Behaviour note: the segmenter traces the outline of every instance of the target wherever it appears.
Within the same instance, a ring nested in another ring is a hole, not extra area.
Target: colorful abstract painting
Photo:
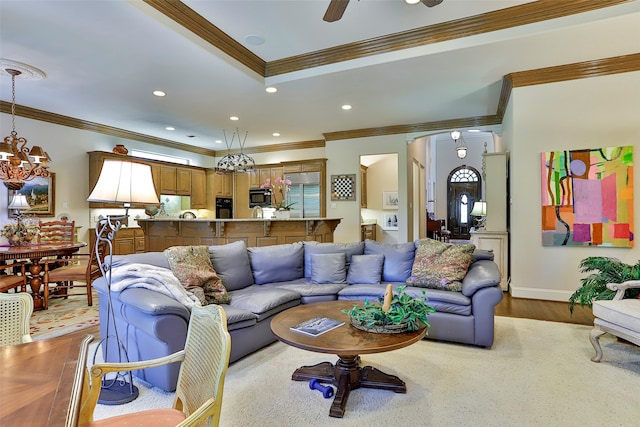
[[[633,247],[634,239],[633,152],[633,146],[622,146],[591,149],[547,152],[541,153],[542,237],[542,246],[587,246],[610,247]]]

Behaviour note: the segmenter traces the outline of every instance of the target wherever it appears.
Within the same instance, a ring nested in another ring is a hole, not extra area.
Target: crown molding
[[[215,156],[216,151],[212,150],[190,145],[142,134],[114,127],[62,115],[19,105],[15,105],[15,113],[17,116],[73,128],[90,131],[115,137],[133,140],[156,145],[209,156]],[[11,114],[11,103],[4,101],[0,101],[0,112],[8,114]]]
[[[364,40],[267,62],[263,60],[179,0],[143,0],[150,6],[263,77],[269,77],[355,59],[482,34],[559,18],[626,3],[635,0],[539,0],[486,13],[374,38]]]

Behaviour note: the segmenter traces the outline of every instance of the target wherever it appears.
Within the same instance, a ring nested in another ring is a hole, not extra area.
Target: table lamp
[[[107,284],[108,294],[108,307],[106,328],[107,336],[103,337],[96,349],[96,354],[104,346],[105,362],[109,354],[108,348],[109,342],[115,338],[118,348],[118,362],[128,361],[127,351],[119,336],[113,310],[113,306],[111,298],[111,270],[113,251],[113,239],[124,221],[128,219],[128,211],[132,203],[147,204],[158,204],[159,200],[156,193],[150,166],[145,164],[130,161],[112,160],[105,160],[98,180],[87,201],[91,202],[112,203],[122,203],[125,210],[124,215],[116,216],[99,217],[96,223],[96,238],[94,250],[103,276]],[[118,373],[115,378],[104,378],[98,403],[113,405],[128,403],[137,398],[139,393],[138,388],[133,384],[131,371],[123,373]],[[101,255],[99,247],[106,241],[109,253]]]
[[[470,215],[476,217],[475,222],[475,226],[476,230],[484,229],[485,225],[486,217],[486,202],[481,200],[475,202],[471,211]]]

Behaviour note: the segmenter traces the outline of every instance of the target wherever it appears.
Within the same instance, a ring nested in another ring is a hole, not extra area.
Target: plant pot
[[[290,217],[291,212],[288,210],[276,210],[274,213],[276,219],[289,219]]]
[[[364,323],[357,321],[350,317],[350,321],[351,325],[358,329],[369,332],[376,333],[380,333],[391,334],[407,332],[408,328],[408,323],[386,325],[376,324],[370,326]]]

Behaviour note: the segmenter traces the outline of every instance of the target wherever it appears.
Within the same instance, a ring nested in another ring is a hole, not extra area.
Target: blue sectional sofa
[[[411,276],[416,250],[421,241],[392,245],[368,241],[353,243],[333,243],[301,242],[272,246],[247,248],[242,241],[208,248],[212,264],[231,297],[230,304],[222,304],[227,316],[228,328],[232,338],[231,358],[232,362],[277,340],[270,330],[270,320],[277,313],[300,304],[339,299],[376,301],[383,294],[387,284],[404,285]],[[500,274],[491,252],[475,250],[460,290],[456,291],[407,286],[405,292],[419,296],[425,291],[429,302],[437,311],[429,316],[430,327],[427,338],[491,348],[494,337],[494,307],[501,301]],[[190,315],[188,307],[163,294],[146,288],[130,287],[111,294],[120,339],[125,343],[129,359],[133,361],[165,356],[183,348]],[[142,379],[167,391],[175,390],[179,364],[138,371]],[[146,264],[171,269],[162,251],[113,257],[113,268],[127,264]],[[106,281],[102,277],[93,283],[99,294],[101,336],[106,336],[108,303]],[[116,354],[105,355],[106,360],[116,360]]]

